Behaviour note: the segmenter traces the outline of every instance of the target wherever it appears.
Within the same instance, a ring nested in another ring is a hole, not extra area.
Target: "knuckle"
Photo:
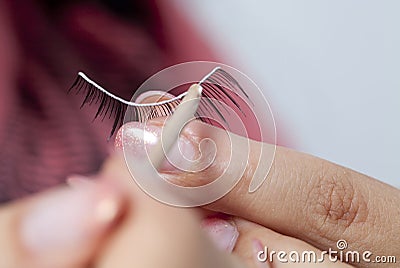
[[[311,221],[312,226],[311,230],[318,232],[318,235],[327,238],[332,237],[334,238],[342,234],[349,228],[358,223],[365,223],[368,216],[368,208],[366,199],[358,188],[355,187],[352,178],[352,171],[339,169],[331,164],[325,166],[323,163],[322,172],[316,178],[313,186],[308,197],[308,207],[312,210],[310,215],[315,215],[315,219]]]

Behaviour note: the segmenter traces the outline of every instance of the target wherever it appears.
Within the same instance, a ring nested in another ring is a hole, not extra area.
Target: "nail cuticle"
[[[237,240],[239,236],[239,232],[234,222],[230,220],[226,220],[221,218],[211,217],[213,218],[207,218],[202,221],[202,229],[206,231],[209,235],[212,240],[219,249],[229,252],[233,251],[236,245]]]

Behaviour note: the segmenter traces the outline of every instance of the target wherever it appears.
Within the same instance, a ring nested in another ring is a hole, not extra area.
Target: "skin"
[[[395,188],[367,176],[346,168],[318,158],[278,146],[272,167],[265,181],[259,190],[251,194],[247,192],[249,184],[258,165],[258,153],[261,149],[270,150],[269,146],[265,147],[256,142],[250,141],[250,159],[244,175],[234,189],[221,199],[207,206],[207,209],[221,212],[247,220],[269,229],[265,234],[271,234],[271,230],[284,235],[286,241],[300,240],[320,250],[336,249],[336,242],[341,239],[345,239],[353,250],[363,251],[368,250],[377,254],[399,256],[400,252],[399,236],[400,210],[398,206],[400,199],[400,191]],[[227,144],[226,136],[219,129],[198,123],[189,130],[191,134],[198,133],[192,140],[195,142],[212,135],[216,143],[222,147]],[[217,172],[221,168],[216,164],[195,176],[206,178]],[[237,249],[244,249],[240,245],[244,239],[243,233],[252,233],[250,224],[246,224],[245,231],[241,230],[241,239]],[[181,174],[179,182],[195,180],[195,178],[190,174]],[[354,266],[364,267],[385,266],[377,263],[361,263]],[[266,236],[265,243],[269,244],[279,236]],[[246,143],[245,139],[235,136],[234,144]],[[218,158],[216,163],[224,163],[225,153]]]
[[[207,206],[207,209],[224,213],[246,219],[280,233],[304,241],[313,246],[322,250],[336,249],[336,242],[341,239],[346,240],[353,250],[357,250],[361,252],[368,250],[378,255],[399,256],[400,252],[400,244],[397,240],[400,236],[400,209],[398,205],[400,201],[400,190],[360,173],[313,156],[282,147],[277,147],[275,157],[270,171],[260,189],[254,193],[248,193],[248,188],[251,181],[257,174],[257,169],[266,167],[259,163],[259,157],[261,153],[266,156],[271,155],[271,146],[250,140],[250,147],[248,163],[241,179],[234,189],[221,199]],[[200,141],[210,137],[215,143],[218,151],[213,165],[199,173],[180,173],[172,175],[172,180],[178,184],[191,185],[197,185],[207,183],[207,178],[214,178],[225,169],[229,160],[229,138],[223,130],[198,122],[191,122],[182,134],[192,141],[194,147],[200,148]],[[248,140],[232,134],[232,142],[240,153],[246,150]],[[366,267],[383,266],[379,263],[361,263],[354,266]],[[164,120],[154,120],[150,124],[161,127]],[[167,179],[171,179],[170,174],[166,174]]]
[[[346,239],[351,250],[370,251],[377,255],[392,255],[400,258],[399,230],[400,216],[400,190],[364,175],[321,159],[278,146],[272,167],[260,189],[254,193],[248,193],[248,186],[258,166],[258,160],[255,156],[262,150],[271,150],[268,146],[250,140],[250,158],[242,178],[232,191],[219,200],[200,209],[182,209],[168,206],[154,200],[139,190],[132,180],[120,152],[116,153],[106,161],[100,173],[94,177],[97,182],[78,183],[72,187],[64,186],[0,207],[0,253],[1,267],[54,267],[109,267],[283,267],[281,262],[259,264],[255,259],[254,244],[255,239],[270,249],[293,251],[336,249],[336,242],[340,239]],[[49,254],[37,254],[27,249],[21,237],[19,226],[24,222],[26,215],[36,203],[50,195],[59,195],[65,191],[73,191],[83,186],[118,196],[118,215],[102,227],[95,226],[90,239],[71,248],[59,249],[57,260],[49,258]],[[199,226],[202,216],[215,212],[227,214],[239,231],[240,235],[232,255],[217,250]],[[205,137],[212,137],[218,148],[226,147],[227,137],[222,130],[199,122],[192,122],[183,132],[195,146]],[[165,174],[168,178],[179,184],[195,185],[207,182],[207,179],[220,172],[228,160],[226,154],[218,153],[215,164],[194,176],[186,173]],[[393,267],[393,264],[353,263],[357,267]],[[349,264],[324,262],[313,265],[323,267],[345,267]],[[239,146],[249,141],[235,135],[233,142]],[[311,264],[285,264],[285,267],[309,267]],[[152,121],[153,126],[162,126],[162,121]]]

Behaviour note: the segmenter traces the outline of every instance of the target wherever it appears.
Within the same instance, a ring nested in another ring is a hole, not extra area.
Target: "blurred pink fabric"
[[[92,122],[94,107],[80,110],[81,96],[65,94],[76,76],[77,71],[83,70],[109,89],[120,89],[113,92],[124,98],[130,99],[135,90],[147,77],[166,66],[185,61],[196,60],[216,60],[210,50],[173,6],[168,5],[166,1],[114,1],[127,5],[125,12],[115,12],[99,2],[73,1],[58,2],[54,1],[0,1],[0,144],[0,201],[4,202],[30,194],[64,182],[69,173],[88,174],[97,171],[113,143],[107,141],[111,122]]]

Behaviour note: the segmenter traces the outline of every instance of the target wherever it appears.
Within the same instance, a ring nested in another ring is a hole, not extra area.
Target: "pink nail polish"
[[[138,159],[148,157],[148,155],[154,145],[159,142],[162,131],[162,126],[160,125],[146,124],[134,122],[125,125],[118,133],[115,144],[118,148],[124,147],[124,152]],[[194,143],[185,136],[181,134],[178,140],[167,154],[166,159],[159,169],[162,172],[167,172],[186,171],[193,172],[192,167],[195,165],[194,160],[198,159],[200,155],[200,151]]]
[[[236,244],[237,240],[239,236],[239,233],[236,227],[233,223],[223,219],[217,218],[207,218],[202,221],[202,229],[206,231],[212,240],[219,249],[229,252],[232,252]]]
[[[151,90],[143,93],[138,96],[135,101],[137,103],[151,103],[158,102],[174,98],[175,96],[167,92],[155,90]]]
[[[161,127],[151,125],[143,123],[135,122],[131,122],[124,125],[118,133],[115,143],[117,147],[122,148],[123,146],[125,152],[133,155],[139,158],[146,156],[148,150],[158,142],[160,135],[161,131]]]

